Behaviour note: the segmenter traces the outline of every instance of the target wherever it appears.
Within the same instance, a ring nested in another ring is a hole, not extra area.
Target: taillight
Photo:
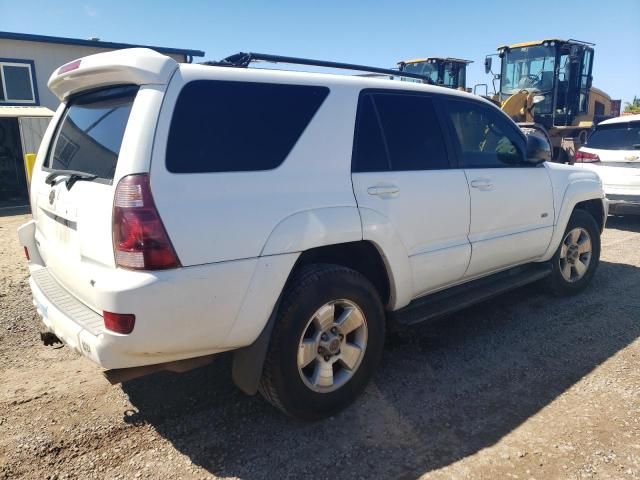
[[[28,249],[25,245],[23,248],[24,248],[24,252],[27,260],[30,261],[30,257]]]
[[[135,323],[135,315],[131,314],[121,314],[104,311],[103,316],[105,328],[116,333],[127,334],[131,333],[133,331]]]
[[[575,155],[574,161],[577,163],[595,163],[600,162],[599,155],[583,151],[580,148]]]
[[[116,265],[123,268],[138,270],[153,270],[177,268],[180,263],[155,206],[151,193],[148,174],[136,174],[123,177],[116,187],[113,210],[113,242]]]
[[[79,68],[81,63],[81,59],[78,59],[63,65],[58,70],[58,75],[74,70]]]

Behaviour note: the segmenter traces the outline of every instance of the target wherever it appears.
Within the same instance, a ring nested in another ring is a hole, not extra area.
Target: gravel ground
[[[421,326],[389,337],[381,368],[363,396],[348,410],[323,422],[305,425],[284,417],[260,398],[243,396],[231,383],[228,355],[207,367],[181,375],[163,373],[111,387],[96,366],[65,348],[44,347],[38,340],[39,321],[31,302],[24,259],[14,231],[28,215],[0,216],[0,479],[17,478],[332,478],[488,478],[548,479],[553,478],[640,478],[640,240],[640,218],[611,218],[603,237],[602,263],[591,287],[584,293],[566,300],[550,297],[536,286],[526,287],[432,324]]]

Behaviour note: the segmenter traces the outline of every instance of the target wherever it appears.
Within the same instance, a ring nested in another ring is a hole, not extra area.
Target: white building
[[[93,54],[125,48],[146,47],[170,56],[179,62],[191,62],[194,57],[203,57],[205,52],[197,50],[106,42],[98,40],[89,40],[26,34],[0,31],[0,106],[43,106],[55,110],[60,102],[47,88],[48,79],[56,68],[75,59]]]

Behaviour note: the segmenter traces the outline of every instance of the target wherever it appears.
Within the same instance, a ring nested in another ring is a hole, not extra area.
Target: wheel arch
[[[393,281],[384,258],[378,247],[371,242],[362,240],[360,241],[328,245],[310,249],[301,253],[297,260],[293,270],[302,266],[317,263],[336,264],[352,269],[362,274],[374,285],[384,305],[388,305],[392,295]]]
[[[595,188],[596,183],[591,179],[572,181],[567,187],[562,198],[561,206],[556,215],[556,220],[552,237],[547,250],[541,260],[544,261],[549,260],[554,254],[559,245],[572,213],[576,209],[581,209],[586,211],[592,215],[597,223],[601,234],[605,226],[608,209],[606,203],[601,187]]]

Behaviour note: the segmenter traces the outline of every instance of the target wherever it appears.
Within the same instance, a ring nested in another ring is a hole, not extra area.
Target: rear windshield
[[[591,148],[614,150],[629,150],[640,149],[640,120],[633,122],[602,125],[598,126],[588,139],[587,146]]]
[[[138,86],[119,86],[92,92],[75,97],[69,103],[58,129],[48,163],[49,168],[56,170],[72,170],[91,174],[103,179],[112,180],[114,175],[124,133],[134,99],[138,90]]]

